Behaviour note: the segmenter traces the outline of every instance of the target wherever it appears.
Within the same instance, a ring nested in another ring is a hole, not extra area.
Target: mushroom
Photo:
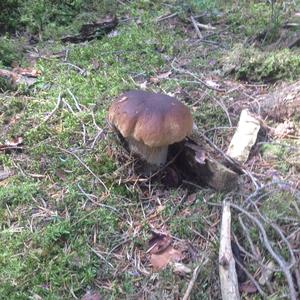
[[[174,143],[181,141],[192,132],[193,124],[192,116],[188,107],[181,103],[176,98],[161,94],[135,90],[126,92],[120,96],[111,106],[109,110],[109,121],[121,134],[127,142],[130,150],[137,154],[151,165],[158,166],[165,164],[168,152],[168,146]]]

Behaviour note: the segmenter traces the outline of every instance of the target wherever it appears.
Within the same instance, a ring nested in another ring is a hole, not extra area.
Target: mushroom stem
[[[160,166],[166,163],[168,151],[168,146],[156,147],[151,147],[146,145],[142,142],[141,142],[134,140],[136,139],[130,138],[125,139],[128,141],[129,149],[133,152],[139,155],[143,159],[152,165]]]

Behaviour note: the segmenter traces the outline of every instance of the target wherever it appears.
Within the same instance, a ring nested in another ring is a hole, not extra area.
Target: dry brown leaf
[[[276,138],[283,138],[289,135],[293,135],[294,134],[296,129],[295,128],[295,124],[291,121],[287,120],[283,123],[278,124],[274,130],[274,134]]]
[[[167,248],[162,252],[158,254],[151,254],[150,258],[150,262],[153,268],[158,271],[164,268],[171,262],[178,262],[183,259],[183,255],[181,252],[181,251],[175,249],[171,246],[170,246]]]
[[[18,137],[14,138],[15,139],[5,141],[5,144],[0,144],[0,151],[4,151],[10,149],[16,148],[21,146],[23,142],[23,138],[21,137]]]
[[[20,75],[28,77],[38,77],[41,73],[41,72],[33,68],[26,68],[16,67],[14,68],[13,68],[12,72],[14,72]]]
[[[87,291],[83,297],[82,296],[81,300],[100,300],[102,299],[100,295],[97,291]]]
[[[257,289],[253,282],[249,281],[245,282],[244,282],[240,284],[239,285],[239,291],[243,293],[252,294],[257,292]]]
[[[186,266],[184,264],[175,262],[174,264],[173,262],[173,272],[176,274],[183,276],[192,272],[192,270]]]
[[[166,249],[168,248],[172,241],[172,239],[170,236],[163,234],[152,232],[153,236],[150,240],[149,243],[149,248],[147,251],[147,253],[153,254],[157,254],[162,252]]]
[[[156,76],[150,77],[149,81],[156,84],[158,83],[163,79],[169,78],[169,77],[172,73],[172,71],[167,71],[169,72],[162,73]]]
[[[194,203],[196,201],[197,197],[197,193],[193,193],[189,195],[188,196],[186,202],[189,206],[190,205]]]

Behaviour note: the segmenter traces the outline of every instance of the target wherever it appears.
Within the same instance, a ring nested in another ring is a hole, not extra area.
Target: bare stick
[[[164,20],[172,18],[177,16],[179,14],[176,12],[172,14],[168,14],[158,17],[156,20],[156,22],[160,22]]]
[[[199,29],[198,25],[197,27],[197,22],[195,20],[193,16],[190,17],[195,30],[199,38],[202,39],[203,37],[203,36],[200,30]]]
[[[232,251],[231,244],[231,220],[230,203],[224,200],[223,205],[223,210],[221,228],[220,244],[219,255],[219,271],[221,286],[222,300],[238,300],[240,299],[237,276],[235,268],[235,262]]]
[[[78,155],[66,149],[59,147],[55,147],[62,151],[73,156],[79,161],[82,166],[86,168],[86,170],[88,170],[101,184],[109,195],[110,192],[108,188],[107,188],[105,184],[100,178],[100,177],[95,174],[86,164],[86,163],[81,160],[78,156]]]
[[[36,127],[40,127],[43,124],[47,122],[54,114],[59,108],[61,106],[62,100],[61,93],[60,93],[57,99],[57,101],[56,105],[52,111],[50,113],[39,126]]]
[[[196,281],[200,270],[200,267],[206,264],[208,260],[207,258],[203,263],[199,265],[194,269],[192,277],[190,281],[187,289],[182,299],[183,300],[188,300],[191,292]]]
[[[199,28],[206,30],[214,30],[217,28],[215,27],[214,27],[209,24],[204,24],[197,22],[196,21],[196,26]]]

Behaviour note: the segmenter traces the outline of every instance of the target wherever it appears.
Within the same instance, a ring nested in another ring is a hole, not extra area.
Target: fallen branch
[[[231,220],[230,203],[224,200],[223,206],[223,210],[221,228],[220,242],[219,257],[219,271],[221,286],[222,300],[236,300],[240,299],[237,276],[235,268],[235,262],[232,251],[231,244]]]
[[[286,262],[284,258],[274,250],[267,236],[267,234],[263,225],[257,218],[246,210],[237,205],[231,202],[230,206],[239,211],[248,217],[252,222],[256,224],[261,234],[260,233],[261,240],[266,248],[270,254],[280,267],[285,276],[286,279],[289,287],[290,293],[290,299],[292,300],[296,300],[297,298],[297,294],[294,285],[292,275],[290,271],[290,268],[294,265],[291,265],[291,263]]]
[[[192,277],[190,281],[187,289],[182,299],[183,300],[188,300],[190,296],[191,292],[196,281],[200,270],[200,267],[206,264],[208,260],[207,258],[201,265],[199,265],[194,269]]]
[[[199,29],[198,25],[197,27],[197,22],[195,20],[193,16],[190,17],[195,30],[199,38],[202,39],[203,37],[203,36],[200,30]]]
[[[211,26],[213,25],[208,24],[204,24],[197,22],[196,21],[196,25],[199,29],[200,28],[204,30],[216,30],[216,27]]]

